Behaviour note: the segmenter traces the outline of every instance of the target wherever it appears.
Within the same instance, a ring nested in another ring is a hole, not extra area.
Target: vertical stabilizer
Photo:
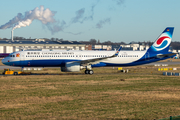
[[[167,27],[158,38],[148,50],[147,52],[149,52],[154,53],[152,52],[157,53],[167,53],[169,50],[169,48],[171,41],[174,29],[174,27]]]

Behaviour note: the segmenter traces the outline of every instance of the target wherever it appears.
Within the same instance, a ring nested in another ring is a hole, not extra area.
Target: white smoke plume
[[[19,13],[13,18],[6,23],[0,26],[0,29],[3,29],[12,28],[13,31],[14,29],[29,26],[33,21],[34,20],[38,20],[42,22],[51,32],[52,34],[62,31],[60,32],[70,33],[68,34],[78,35],[83,33],[84,32],[72,33],[71,31],[65,32],[64,30],[69,27],[71,27],[72,24],[80,23],[82,24],[87,21],[93,21],[94,17],[95,11],[96,6],[98,5],[100,0],[97,0],[97,2],[91,6],[90,13],[86,12],[86,8],[82,8],[75,12],[75,16],[69,21],[71,22],[63,21],[65,20],[57,21],[54,18],[54,17],[56,13],[55,11],[51,11],[49,8],[45,9],[44,6],[37,7],[34,9],[30,11],[25,12],[24,15],[21,13]],[[97,23],[95,28],[99,29],[103,28],[104,25],[109,23],[109,25],[111,21],[110,17],[103,20],[99,20],[99,22]],[[121,6],[120,5],[124,4],[125,0],[111,0],[114,1],[117,5]],[[84,13],[89,13],[87,14]]]
[[[5,29],[10,28],[16,23],[21,20],[22,20],[23,15],[20,13],[18,13],[17,16],[16,16],[11,20],[5,24],[0,26],[0,29]]]
[[[37,7],[33,10],[27,12],[26,11],[24,16],[20,13],[8,22],[5,24],[0,26],[0,29],[4,29],[13,27],[12,30],[15,30],[13,29],[29,26],[32,22],[32,21],[36,19],[37,20],[41,21],[43,24],[47,25],[48,23],[52,23],[56,22],[54,18],[53,18],[56,12],[52,11],[51,10],[47,8],[48,9],[44,9],[44,6],[40,6],[40,8]]]

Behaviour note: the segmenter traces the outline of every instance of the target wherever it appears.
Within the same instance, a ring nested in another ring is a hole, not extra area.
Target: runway
[[[160,65],[165,64],[171,65],[180,64],[180,62],[175,62],[171,61],[173,62],[157,62],[146,64],[144,65],[149,65],[162,64]]]
[[[21,69],[21,67],[15,67],[2,65],[0,66],[0,70],[7,69]]]

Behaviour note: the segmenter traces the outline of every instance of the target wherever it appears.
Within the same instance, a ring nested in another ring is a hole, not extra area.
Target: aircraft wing
[[[80,61],[76,61],[81,63],[79,64],[85,65],[89,64],[87,65],[92,64],[96,64],[100,62],[102,60],[110,58],[117,57],[122,47],[123,46],[118,47],[120,48],[115,52],[116,53],[111,56],[105,57],[100,58],[90,59]]]
[[[176,53],[171,53],[167,54],[161,54],[157,55],[157,58],[161,58],[168,57],[178,54]]]

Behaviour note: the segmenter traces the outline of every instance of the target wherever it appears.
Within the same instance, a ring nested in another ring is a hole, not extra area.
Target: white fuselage
[[[75,61],[79,61],[91,59],[100,58],[111,56],[116,52],[114,51],[79,51],[69,50],[71,51],[63,50],[54,50],[52,51],[47,50],[43,51],[21,51],[12,53],[2,61],[3,63],[7,65],[18,66],[30,66],[28,67],[35,66],[43,66],[41,67],[50,66],[60,66],[66,62]],[[127,64],[131,63],[140,59],[141,58],[145,55],[146,51],[120,51],[118,56],[113,58],[108,58],[100,61],[101,63],[118,65]],[[47,62],[42,62],[45,61]]]

